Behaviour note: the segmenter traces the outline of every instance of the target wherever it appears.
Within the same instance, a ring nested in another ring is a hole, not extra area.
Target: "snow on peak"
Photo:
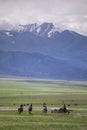
[[[55,32],[54,30],[55,30],[55,28],[54,25],[52,23],[43,23],[43,24],[41,24],[41,25],[37,26],[37,30],[36,30],[38,34],[35,34],[41,36],[41,37],[49,37],[52,36],[48,33],[53,31],[52,35]],[[50,36],[49,35],[50,35]]]
[[[14,25],[16,26],[12,29],[15,31],[20,32],[20,31],[24,31],[24,27],[23,26],[19,24],[20,25]]]
[[[54,28],[52,30],[48,32],[48,36],[49,38],[55,34],[58,30]]]
[[[28,29],[28,31],[32,32],[32,31],[36,30],[37,26],[36,22],[35,24],[33,24],[29,25],[27,29]],[[26,27],[27,27],[27,26],[26,25]]]
[[[9,36],[14,36],[9,32],[5,32],[6,35]]]
[[[41,28],[39,26],[36,31],[37,31],[38,34],[41,30]]]
[[[55,33],[60,31],[58,31],[59,29],[55,27],[52,23],[45,23],[47,22],[40,24],[35,23],[26,25],[16,25],[15,28],[12,29],[19,32],[24,31],[25,32],[26,31],[30,32],[35,35],[42,37],[46,37],[50,38],[50,37],[54,36]]]

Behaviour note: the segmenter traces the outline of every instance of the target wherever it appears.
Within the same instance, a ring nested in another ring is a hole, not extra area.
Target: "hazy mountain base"
[[[16,52],[6,52],[0,51],[0,75],[6,76],[4,75],[18,76],[22,76],[36,78],[45,78],[58,79],[75,80],[87,80],[87,71],[86,69],[87,67],[84,68],[84,64],[78,67],[77,65],[76,67],[76,63],[73,62],[73,64],[66,60],[61,59],[57,59],[49,56],[38,53],[32,53]]]

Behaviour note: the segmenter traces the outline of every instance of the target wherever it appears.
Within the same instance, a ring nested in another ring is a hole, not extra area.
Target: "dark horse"
[[[32,104],[30,104],[28,110],[29,114],[31,114],[32,110]]]
[[[43,103],[43,113],[47,113],[47,107],[46,103]]]
[[[47,113],[47,107],[43,107],[43,113]]]
[[[23,105],[20,105],[19,109],[18,107],[18,112],[20,115],[23,111]]]
[[[69,115],[70,111],[70,110],[62,108],[61,107],[58,111],[58,113],[68,113]]]

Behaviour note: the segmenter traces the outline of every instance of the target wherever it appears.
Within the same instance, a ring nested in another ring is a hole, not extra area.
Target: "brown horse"
[[[23,108],[19,107],[21,108],[18,108],[18,112],[20,115],[23,111]]]
[[[70,110],[62,108],[61,107],[58,111],[58,113],[68,113],[69,115],[70,111]]]
[[[23,105],[20,105],[19,109],[18,107],[18,112],[20,115],[23,111]]]
[[[43,103],[43,113],[47,113],[47,107],[46,103]]]
[[[45,107],[47,106],[43,107],[43,113],[47,113],[47,107]]]

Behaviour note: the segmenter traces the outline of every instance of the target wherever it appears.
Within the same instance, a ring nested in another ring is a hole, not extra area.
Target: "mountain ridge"
[[[24,76],[28,76],[36,78],[41,78],[39,77],[46,78],[62,79],[79,80],[87,80],[87,66],[86,68],[87,62],[87,37],[72,31],[68,30],[59,31],[56,29],[52,23],[44,23],[40,25],[31,24],[33,25],[24,25],[22,29],[19,31],[15,30],[17,29],[7,30],[0,30],[0,74],[11,75]],[[25,74],[25,70],[26,68],[26,72]],[[28,26],[28,29],[26,29],[27,27]]]

